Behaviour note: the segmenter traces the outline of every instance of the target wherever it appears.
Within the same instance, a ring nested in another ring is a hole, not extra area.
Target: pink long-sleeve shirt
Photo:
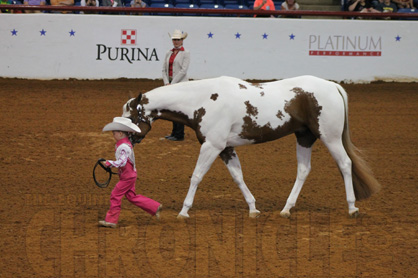
[[[136,178],[137,175],[135,163],[135,156],[134,152],[133,147],[128,137],[126,137],[116,142],[115,149],[115,154],[116,160],[112,161],[113,160],[106,160],[106,166],[118,168],[119,175],[121,180],[132,178]]]

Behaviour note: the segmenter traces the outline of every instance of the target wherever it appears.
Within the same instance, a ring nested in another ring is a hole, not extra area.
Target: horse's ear
[[[137,102],[139,103],[140,102],[142,97],[142,93],[139,93],[138,97],[137,98]]]

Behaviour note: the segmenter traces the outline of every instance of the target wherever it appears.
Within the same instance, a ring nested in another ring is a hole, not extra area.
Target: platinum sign
[[[382,41],[381,37],[365,36],[356,36],[334,35],[325,36],[317,35],[309,35],[309,56],[351,56],[355,57],[370,56],[381,56],[382,52]]]

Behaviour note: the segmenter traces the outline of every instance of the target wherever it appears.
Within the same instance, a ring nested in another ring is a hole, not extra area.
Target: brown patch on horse
[[[152,118],[155,120],[158,119],[162,119],[180,123],[186,125],[190,126],[190,121],[187,115],[181,112],[166,110],[167,109],[157,110],[156,109],[151,111],[150,116]]]
[[[293,118],[302,123],[311,131],[316,138],[320,138],[319,123],[319,117],[321,113],[322,107],[318,103],[313,93],[304,91],[302,88],[296,87],[291,90],[295,93],[295,97],[286,103],[284,110]]]
[[[260,143],[274,140],[296,132],[299,144],[310,147],[316,139],[320,137],[319,126],[318,119],[322,109],[313,95],[313,93],[306,92],[299,88],[295,88],[291,90],[295,92],[295,96],[285,104],[284,111],[291,116],[290,120],[282,125],[274,129],[269,122],[263,126],[258,125],[256,121],[252,120],[252,116],[258,115],[258,109],[252,106],[248,101],[245,103],[247,107],[247,113],[243,119],[244,123],[242,127],[242,132],[238,135],[242,138],[252,140],[256,143]],[[284,116],[282,111],[279,110],[276,116],[281,119]]]
[[[200,129],[201,129],[201,125],[200,124],[206,112],[205,108],[202,107],[195,111],[194,112],[193,120],[191,122],[190,127],[195,130],[198,141],[202,144],[204,143],[206,139],[204,135],[202,133]]]
[[[263,89],[262,85],[259,83],[251,83],[251,85],[257,88],[262,89]]]
[[[224,163],[227,164],[229,163],[229,161],[236,157],[236,154],[233,147],[226,147],[220,154],[220,156]]]
[[[261,126],[259,125],[248,116],[243,117],[244,123],[242,127],[242,132],[238,135],[242,138],[255,141],[255,143],[261,143],[274,140],[288,134],[282,134],[282,136],[280,132],[280,128],[277,130],[273,129],[269,122],[267,125]]]
[[[257,143],[260,143],[277,139],[278,138],[284,136],[280,130],[280,127],[276,130],[271,127],[270,123],[263,126],[257,125],[256,121],[252,120],[252,117],[256,117],[258,114],[258,108],[254,107],[248,100],[245,103],[247,109],[246,114],[243,119],[244,123],[242,127],[242,132],[238,135],[242,138],[246,139],[253,140]]]
[[[149,103],[149,100],[145,94],[142,94],[141,103],[144,105]]]
[[[264,91],[261,91],[260,94],[262,98],[265,94]]]
[[[132,117],[132,113],[137,113],[137,105],[140,104],[144,105],[149,103],[149,99],[147,98],[145,94],[140,93],[140,95],[132,101],[129,102],[129,107],[127,105],[127,110],[130,111],[131,111],[131,115]],[[130,109],[128,108],[130,107]]]
[[[276,115],[276,117],[280,119],[281,121],[283,119],[284,115],[282,111],[280,109]]]
[[[214,101],[216,101],[219,95],[216,93],[214,94],[212,94],[210,98],[211,99]]]
[[[258,109],[252,105],[249,101],[246,101],[245,104],[247,108],[246,111],[247,109],[247,114],[251,116],[255,116],[255,118],[258,114]]]
[[[245,85],[239,84],[239,89],[247,89],[247,87]]]

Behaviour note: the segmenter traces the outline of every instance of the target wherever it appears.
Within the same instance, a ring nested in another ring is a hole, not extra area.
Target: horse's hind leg
[[[337,164],[343,177],[345,186],[346,193],[346,197],[348,204],[349,211],[349,215],[355,218],[358,214],[359,209],[355,205],[355,197],[352,178],[352,162],[347,153],[342,143],[341,139],[335,140],[330,141],[322,139],[322,140],[330,152]]]
[[[248,188],[244,181],[240,162],[238,157],[233,147],[228,147],[220,153],[221,160],[222,159],[229,171],[233,179],[240,189],[249,207],[249,217],[254,218],[258,217],[260,215],[260,211],[257,210],[255,204],[255,199]]]
[[[290,209],[294,207],[300,192],[307,177],[310,172],[311,168],[311,159],[312,147],[313,141],[310,147],[304,147],[300,145],[298,139],[297,150],[297,160],[298,164],[297,171],[297,177],[291,192],[288,198],[285,206],[281,212],[280,215],[287,218],[290,217]]]
[[[208,142],[205,142],[201,147],[199,157],[192,176],[190,186],[186,197],[183,204],[183,207],[177,218],[189,218],[188,211],[192,206],[195,194],[198,186],[204,176],[210,168],[214,161],[221,151]]]

